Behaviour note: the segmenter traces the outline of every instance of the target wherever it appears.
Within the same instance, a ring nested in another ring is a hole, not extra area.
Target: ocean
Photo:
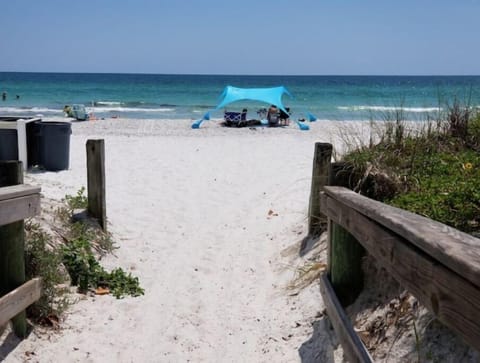
[[[423,120],[437,117],[438,113],[447,109],[457,99],[460,103],[480,107],[480,76],[268,76],[192,75],[119,74],[39,73],[0,72],[0,93],[6,92],[6,100],[0,100],[0,116],[32,116],[41,114],[45,118],[63,116],[64,105],[84,104],[89,112],[93,112],[97,118],[108,118],[112,117],[150,119],[198,119],[206,112],[214,108],[224,87],[230,85],[241,87],[269,87],[283,85],[289,90],[293,97],[284,96],[283,101],[285,106],[291,109],[293,119],[304,118],[306,113],[311,113],[321,120],[380,120],[388,118],[397,110],[401,109],[406,120]],[[258,109],[269,106],[261,103],[248,101],[232,104],[227,108],[233,112],[246,107],[249,111],[248,118],[256,118]],[[222,118],[223,110],[211,111],[211,118]]]

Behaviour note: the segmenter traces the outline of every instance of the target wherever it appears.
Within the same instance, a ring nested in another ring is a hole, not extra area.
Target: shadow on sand
[[[334,363],[334,352],[338,346],[338,342],[335,333],[327,316],[324,315],[321,319],[314,322],[313,327],[313,332],[310,338],[299,347],[299,354],[302,363]]]
[[[4,338],[0,338],[0,361],[2,361],[7,358],[8,355],[19,345],[22,340],[16,336],[13,332],[9,332]]]
[[[318,248],[320,243],[325,242],[323,241],[325,240],[321,239],[321,235],[306,235],[300,242],[299,255],[300,257],[304,257],[306,255],[310,252]]]
[[[328,317],[323,312],[313,324],[313,332],[309,339],[302,344],[298,350],[300,358],[302,363],[335,363],[334,354],[338,346],[338,340]],[[321,254],[325,253],[326,245],[326,233],[323,232],[316,235],[308,235],[302,239],[297,247],[299,256],[304,258],[308,255],[318,261]],[[325,257],[320,258],[324,259]]]

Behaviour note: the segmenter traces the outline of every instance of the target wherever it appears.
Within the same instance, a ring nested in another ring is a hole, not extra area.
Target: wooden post
[[[328,242],[327,269],[331,282],[340,302],[345,306],[352,304],[363,289],[363,279],[362,260],[365,253],[364,249],[360,243],[347,231],[342,227],[335,223],[329,220],[328,227]],[[329,185],[336,186],[350,187],[352,172],[345,163],[332,163]]]
[[[0,296],[3,296],[21,285],[25,282],[24,238],[24,220],[0,226]],[[16,161],[0,161],[0,187],[23,184],[23,169],[22,162]],[[13,330],[18,337],[22,338],[26,336],[27,330],[26,313],[24,309],[12,319]]]
[[[317,142],[315,145],[312,174],[311,191],[310,196],[308,218],[309,218],[308,229],[308,235],[311,236],[319,235],[326,224],[326,218],[320,213],[320,193],[324,186],[328,184],[332,152],[332,145],[328,143],[323,143]]]
[[[94,140],[89,139],[86,144],[87,160],[87,168],[88,204],[88,211],[90,215],[97,219],[100,225],[105,232],[107,229],[106,208],[105,185],[105,152],[104,139]]]

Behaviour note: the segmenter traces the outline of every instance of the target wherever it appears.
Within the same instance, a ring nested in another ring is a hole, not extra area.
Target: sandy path
[[[24,361],[26,351],[35,351],[33,361],[106,362],[173,362],[182,361],[227,362],[300,361],[299,348],[311,337],[313,317],[324,308],[317,288],[313,287],[294,298],[289,298],[285,286],[294,276],[294,266],[280,257],[280,251],[304,238],[314,141],[329,141],[330,136],[319,139],[320,130],[308,135],[297,130],[214,130],[213,126],[196,134],[189,130],[172,135],[163,129],[144,123],[140,129],[125,123],[125,131],[130,127],[136,132],[115,132],[101,125],[75,124],[72,138],[70,170],[58,173],[44,173],[28,177],[41,184],[45,196],[58,198],[75,193],[86,181],[84,146],[87,138],[94,136],[105,138],[106,146],[107,200],[109,223],[121,249],[103,261],[107,267],[122,266],[138,276],[146,292],[142,297],[117,300],[110,296],[84,299],[73,306],[61,333],[46,339],[33,334],[8,355],[7,362]],[[267,216],[270,209],[279,216]]]

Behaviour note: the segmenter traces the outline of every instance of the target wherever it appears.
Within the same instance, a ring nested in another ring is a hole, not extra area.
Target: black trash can
[[[41,161],[42,159],[40,154],[41,150],[40,145],[41,147],[41,121],[36,121],[34,122],[30,122],[26,124],[27,144],[27,149],[28,167],[32,167],[41,165]]]
[[[67,122],[37,122],[40,128],[37,141],[39,142],[38,154],[39,164],[49,171],[57,171],[69,169],[70,134],[71,136],[71,124]]]
[[[15,129],[0,129],[0,160],[18,160],[18,151],[17,130]]]

